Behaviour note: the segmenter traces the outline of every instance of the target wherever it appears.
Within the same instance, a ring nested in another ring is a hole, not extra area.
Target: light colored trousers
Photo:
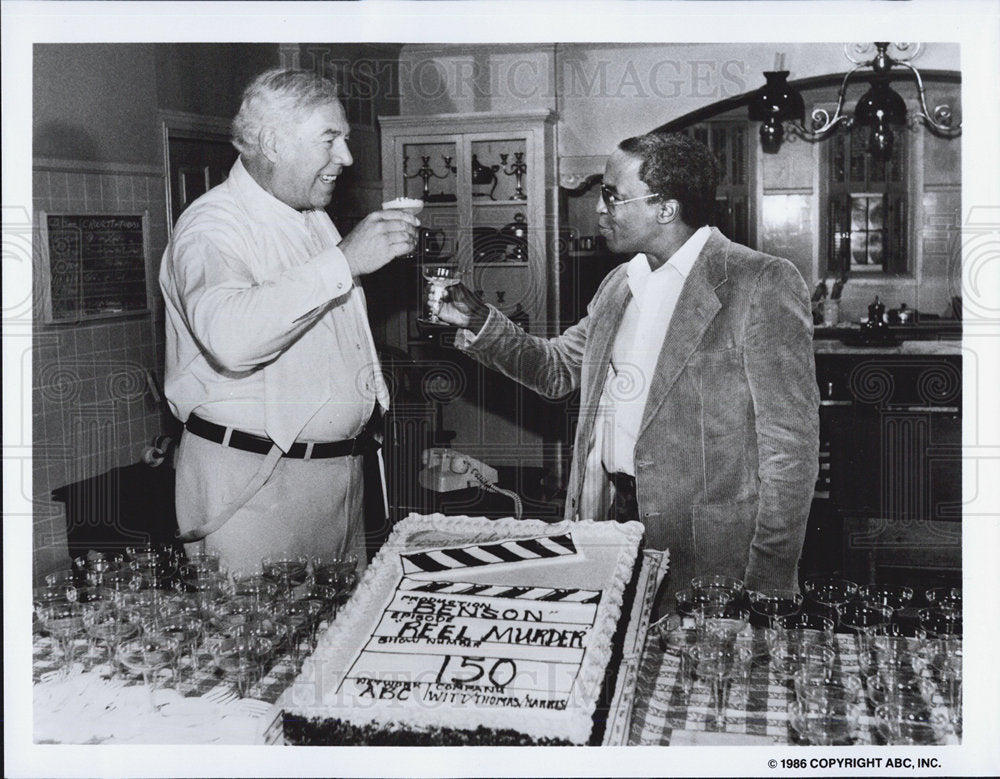
[[[223,565],[230,571],[260,571],[262,557],[284,554],[334,557],[353,552],[358,555],[360,573],[366,564],[363,510],[362,458],[358,455],[314,460],[282,458],[263,487],[220,528],[200,541],[184,545],[188,554],[204,551],[219,554]],[[176,478],[176,499],[178,526],[182,532],[205,524],[207,518],[218,515],[232,499],[239,496],[264,461],[264,456],[223,446],[184,431],[179,449]]]

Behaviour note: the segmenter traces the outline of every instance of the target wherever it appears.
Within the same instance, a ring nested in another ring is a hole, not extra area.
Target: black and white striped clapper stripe
[[[461,547],[438,549],[401,555],[403,573],[437,572],[464,568],[566,557],[578,554],[571,533],[566,534],[505,541],[500,543],[473,545]]]
[[[600,602],[602,592],[575,588],[554,588],[482,584],[474,584],[466,582],[425,581],[403,577],[398,587],[398,591],[413,592],[422,592],[453,595],[465,595],[492,598],[503,598],[551,602],[596,603]]]

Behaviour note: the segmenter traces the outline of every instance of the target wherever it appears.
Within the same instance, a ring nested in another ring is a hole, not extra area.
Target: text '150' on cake
[[[551,524],[529,520],[434,516],[411,515],[398,524],[364,576],[355,594],[304,664],[301,674],[279,699],[271,739],[293,744],[334,745],[551,745],[600,743],[607,703],[613,691],[643,531],[642,524],[586,521]]]

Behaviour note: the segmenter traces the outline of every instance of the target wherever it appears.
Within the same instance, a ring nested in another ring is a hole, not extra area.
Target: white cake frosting
[[[641,524],[585,521],[552,523],[530,520],[410,515],[397,526],[366,572],[354,595],[276,705],[294,717],[337,719],[359,726],[371,725],[415,730],[437,728],[514,730],[535,739],[558,739],[587,744],[621,612],[624,591],[634,567],[643,530]],[[488,545],[503,558],[542,555],[541,559],[507,562],[477,545]]]

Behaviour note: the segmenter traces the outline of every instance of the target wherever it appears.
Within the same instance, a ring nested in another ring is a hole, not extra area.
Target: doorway
[[[164,112],[161,116],[163,129],[164,163],[167,185],[167,206],[170,231],[182,212],[195,200],[210,189],[224,181],[238,156],[238,151],[231,145],[229,133],[229,122],[225,120],[186,114]]]

